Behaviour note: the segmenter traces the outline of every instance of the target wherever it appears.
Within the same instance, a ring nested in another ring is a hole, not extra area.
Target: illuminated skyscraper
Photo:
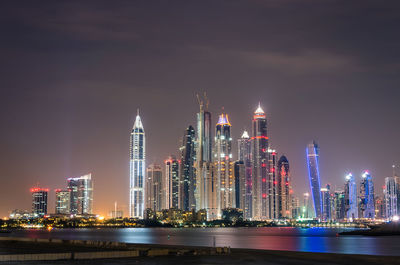
[[[367,218],[374,219],[375,217],[375,209],[374,188],[372,178],[368,171],[364,171],[362,175],[362,177],[360,185],[360,194],[359,211],[360,209],[359,216],[361,218]]]
[[[292,207],[291,200],[291,183],[290,176],[289,163],[286,157],[282,155],[279,160],[277,169],[278,173],[278,196],[279,194],[278,205],[279,214],[278,218],[291,218],[291,211],[292,213],[291,205]]]
[[[345,193],[345,208],[346,214],[345,216],[347,220],[353,220],[357,218],[358,218],[357,196],[357,188],[356,183],[354,179],[354,176],[350,173],[344,178],[346,179],[344,191]]]
[[[321,216],[322,216],[321,220],[326,222],[331,221],[332,217],[332,202],[331,197],[330,186],[328,183],[325,188],[321,188],[321,194],[322,208],[322,212]]]
[[[251,152],[251,141],[247,131],[244,131],[240,139],[238,139],[238,155],[239,161],[243,161],[245,170],[245,175],[244,186],[245,184],[244,204],[239,207],[243,209],[244,219],[250,219],[252,215],[252,175]]]
[[[268,176],[266,180],[267,192],[266,191],[267,197],[266,204],[266,216],[263,218],[270,219],[278,219],[280,214],[279,209],[279,183],[278,179],[277,160],[277,155],[276,151],[272,149],[268,149],[268,163],[267,167],[268,171]],[[265,183],[263,179],[262,185]]]
[[[208,171],[212,166],[211,164],[212,160],[212,146],[211,127],[212,129],[211,120],[211,113],[207,111],[208,109],[208,101],[205,97],[205,105],[203,100],[198,97],[200,109],[199,113],[197,115],[197,122],[196,145],[196,159],[195,163],[196,175],[195,195],[196,205],[196,210],[204,209],[208,208],[206,204],[207,204],[207,198],[210,196],[206,194],[206,187],[210,185],[206,183],[206,179],[211,179],[213,174]]]
[[[269,219],[268,212],[268,185],[267,181],[268,175],[267,162],[268,164],[268,147],[267,124],[266,116],[260,105],[259,105],[254,114],[252,125],[252,135],[251,139],[252,143],[252,179],[251,183],[252,187],[252,219],[257,220]]]
[[[313,215],[312,214],[310,210],[310,194],[308,193],[304,193],[303,196],[303,203],[301,211],[301,217],[304,218],[309,218]]]
[[[181,154],[180,184],[180,208],[186,211],[191,210],[196,208],[195,198],[194,194],[195,186],[195,170],[194,166],[195,160],[195,131],[193,127],[189,126],[185,131],[182,147],[180,148]]]
[[[56,206],[55,213],[58,214],[69,214],[70,212],[70,198],[71,192],[68,190],[55,189],[56,201]]]
[[[234,180],[235,186],[235,208],[238,208],[244,210],[245,206],[246,192],[246,188],[245,184],[246,180],[246,170],[245,165],[243,161],[238,160],[234,162],[234,176],[235,182]]]
[[[235,190],[233,174],[233,169],[231,166],[232,155],[231,148],[232,143],[231,132],[231,125],[228,118],[228,114],[220,114],[218,122],[216,126],[215,144],[214,157],[217,182],[219,186],[219,191],[217,195],[217,202],[219,202],[218,213],[221,214],[223,209],[228,208],[234,208],[234,203],[235,196],[234,194]]]
[[[32,213],[38,216],[42,217],[47,214],[47,205],[48,193],[48,189],[44,189],[35,187],[30,190],[32,195]]]
[[[394,216],[398,216],[399,214],[398,204],[399,182],[399,178],[397,177],[387,177],[385,178],[384,195],[385,207],[386,211],[385,218],[391,220]]]
[[[162,174],[162,170],[161,166],[156,164],[153,164],[147,167],[146,187],[145,192],[146,200],[145,205],[146,203],[146,208],[150,208],[154,211],[160,211],[163,209],[162,204],[163,197]]]
[[[321,219],[322,215],[322,209],[321,190],[319,168],[319,148],[316,142],[314,141],[307,145],[306,151],[309,179],[311,194],[313,201],[314,211],[315,217]]]
[[[144,187],[145,183],[145,169],[146,171],[145,162],[145,133],[141,119],[138,111],[134,125],[130,135],[130,193],[129,214],[131,218],[138,218],[143,219],[144,213],[144,208],[145,192]]]
[[[93,208],[93,182],[91,178],[91,173],[80,177],[72,178],[67,178],[68,185],[68,189],[70,192],[70,210],[71,214],[92,214]]]
[[[334,214],[333,219],[337,221],[340,221],[344,219],[345,217],[345,195],[344,191],[340,190],[339,191],[335,191],[333,201],[334,199]]]
[[[171,155],[165,162],[166,167],[165,176],[164,189],[165,187],[165,209],[175,208],[179,209],[179,162],[176,158],[175,156]]]

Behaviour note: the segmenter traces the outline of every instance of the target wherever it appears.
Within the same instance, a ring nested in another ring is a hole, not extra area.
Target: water
[[[322,228],[311,228],[307,229],[297,228],[288,228],[267,227],[263,228],[116,228],[58,229],[54,229],[50,232],[46,230],[17,230],[7,236],[20,237],[72,239],[87,240],[116,241],[130,243],[159,244],[201,246],[213,246],[214,238],[215,237],[216,246],[229,246],[233,248],[242,248],[272,250],[280,250],[335,253],[356,254],[385,255],[400,256],[400,236],[378,237],[356,236],[337,236],[338,232],[346,231],[346,229]]]

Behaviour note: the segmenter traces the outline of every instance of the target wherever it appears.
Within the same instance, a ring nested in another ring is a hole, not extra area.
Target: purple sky
[[[369,169],[374,178],[377,192],[381,193],[384,177],[392,175],[391,164],[400,164],[400,33],[400,5],[397,1],[297,1],[284,0],[262,1],[149,1],[64,1],[10,1],[2,3],[0,9],[0,92],[0,165],[1,193],[0,216],[5,216],[13,209],[31,209],[30,188],[37,183],[52,190],[65,187],[67,178],[93,172],[95,211],[104,214],[113,208],[115,200],[127,211],[129,175],[128,170],[129,133],[139,107],[146,133],[148,163],[161,162],[170,154],[176,154],[185,128],[190,124],[195,126],[195,116],[198,109],[196,93],[207,92],[214,123],[223,106],[230,118],[235,142],[245,128],[250,129],[252,114],[259,101],[268,115],[270,143],[280,154],[285,154],[290,162],[294,190],[298,195],[308,190],[305,151],[306,144],[315,138],[321,147],[320,168],[322,184],[331,183],[333,187],[342,187],[345,173],[352,171],[359,183],[362,170]],[[54,212],[54,192],[50,193],[49,212]]]

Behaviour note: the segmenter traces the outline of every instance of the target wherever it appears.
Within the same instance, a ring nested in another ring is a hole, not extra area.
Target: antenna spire
[[[137,116],[139,116],[139,108],[137,108]]]

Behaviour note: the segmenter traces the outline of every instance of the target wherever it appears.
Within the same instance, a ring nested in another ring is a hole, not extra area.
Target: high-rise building
[[[394,216],[398,216],[399,215],[398,202],[399,184],[398,177],[387,177],[385,178],[384,195],[385,209],[386,211],[385,218],[391,220]]]
[[[165,209],[175,208],[178,209],[179,207],[179,162],[176,158],[175,156],[171,155],[165,162],[166,169],[165,174],[165,180],[164,184],[165,194]]]
[[[325,188],[321,188],[321,192],[322,210],[322,216],[321,220],[326,222],[331,221],[332,217],[331,215],[332,213],[331,205],[332,207],[331,197],[330,186],[328,183]]]
[[[307,145],[306,151],[307,159],[307,165],[309,177],[310,187],[312,197],[313,201],[314,211],[315,217],[322,219],[322,206],[321,191],[319,165],[319,148],[316,142],[312,141],[311,143]]]
[[[91,173],[80,177],[72,178],[67,178],[68,185],[68,189],[70,192],[70,214],[92,214],[93,208],[93,182],[91,178]]]
[[[245,186],[245,195],[244,193],[245,198],[244,205],[241,205],[243,211],[244,219],[250,219],[252,216],[252,176],[251,153],[251,141],[247,131],[244,131],[240,139],[238,139],[238,157],[239,161],[243,161],[245,169],[245,178],[244,182]]]
[[[268,147],[267,124],[266,116],[260,104],[259,105],[254,114],[252,124],[252,135],[251,139],[252,153],[252,179],[251,183],[252,187],[252,214],[251,218],[255,220],[260,220],[269,219],[268,212],[269,212],[268,205],[268,184],[267,180],[268,176]]]
[[[216,128],[214,152],[215,171],[216,171],[217,182],[219,186],[219,191],[217,194],[217,202],[219,202],[218,209],[218,213],[222,213],[222,210],[228,208],[234,208],[235,191],[233,169],[231,166],[232,156],[231,144],[232,146],[231,129],[231,125],[228,118],[228,114],[221,114],[217,123]]]
[[[385,205],[384,201],[381,197],[377,196],[375,198],[375,218],[380,219],[384,219],[385,217],[386,212],[385,209]]]
[[[364,171],[362,175],[360,186],[360,191],[359,212],[359,217],[361,218],[365,218],[374,219],[375,217],[375,206],[374,191],[374,187],[371,175],[368,171]]]
[[[212,126],[211,121],[211,114],[208,110],[208,101],[206,97],[204,102],[199,96],[198,98],[200,109],[199,113],[197,115],[197,122],[196,145],[196,156],[195,167],[196,171],[195,192],[196,210],[210,208],[206,206],[209,195],[206,194],[205,189],[210,185],[206,183],[206,179],[210,179],[210,177],[214,174],[208,171],[213,166],[211,165],[212,159],[212,141],[211,130]]]
[[[56,198],[56,202],[55,213],[58,214],[70,214],[70,197],[71,193],[69,190],[65,190],[57,189],[55,191]]]
[[[303,203],[301,211],[301,217],[304,218],[311,218],[312,216],[312,214],[310,208],[311,208],[310,203],[310,195],[308,192],[303,194]]]
[[[344,191],[340,190],[334,192],[334,199],[333,197],[334,203],[334,212],[333,219],[337,221],[340,221],[344,219],[345,217],[345,195]]]
[[[269,219],[278,219],[280,214],[279,207],[279,182],[278,177],[279,173],[277,169],[277,155],[276,151],[272,149],[268,149],[268,163],[267,167],[268,171],[268,176],[266,180],[267,188],[267,193],[266,218]],[[264,179],[263,182],[264,184]]]
[[[42,217],[47,214],[47,205],[48,193],[48,189],[46,189],[35,187],[36,188],[31,188],[32,200],[32,213],[37,216]]]
[[[146,199],[146,208],[151,208],[154,212],[163,210],[163,203],[162,205],[163,196],[162,173],[162,169],[160,165],[156,164],[152,164],[147,167],[146,187],[145,191]]]
[[[234,173],[235,193],[235,207],[241,209],[243,213],[245,206],[246,192],[246,188],[245,184],[246,180],[246,170],[245,165],[243,161],[238,160],[234,162]]]
[[[195,132],[194,128],[190,125],[185,131],[182,147],[180,148],[181,154],[180,184],[179,186],[180,190],[180,208],[185,211],[188,211],[196,208],[195,198],[194,194],[195,186],[195,170],[194,166],[195,160]]]
[[[129,210],[129,214],[131,218],[138,218],[143,219],[144,215],[145,199],[145,189],[145,169],[146,171],[145,162],[145,133],[141,119],[138,111],[130,136],[130,195]]]
[[[292,213],[291,206],[291,186],[290,175],[289,162],[286,157],[287,156],[282,155],[279,160],[277,169],[278,173],[278,189],[279,201],[278,199],[279,218],[291,218],[291,211]]]
[[[350,221],[354,220],[354,219],[358,218],[357,196],[357,188],[356,183],[354,177],[350,172],[345,178],[346,182],[345,183],[344,191],[345,195],[345,218]]]

